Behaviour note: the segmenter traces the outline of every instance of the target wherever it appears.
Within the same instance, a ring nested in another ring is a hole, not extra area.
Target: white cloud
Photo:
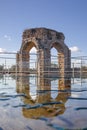
[[[69,48],[72,52],[79,52],[80,50],[77,46],[74,46]]]
[[[77,98],[81,95],[78,95],[73,93],[72,92],[71,97]]]
[[[17,53],[17,51],[12,51],[12,53]]]
[[[6,49],[0,48],[0,51],[1,53],[6,52]]]
[[[7,35],[4,35],[4,38],[10,41],[11,41],[11,37]]]
[[[36,53],[36,48],[34,46],[30,51],[30,53]]]

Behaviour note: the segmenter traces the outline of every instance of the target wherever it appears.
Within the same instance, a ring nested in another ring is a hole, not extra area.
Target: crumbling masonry
[[[51,75],[50,70],[51,72],[50,66],[51,68],[51,50],[53,47],[57,50],[58,54],[58,61],[60,73],[60,77],[69,77],[69,73],[71,66],[71,53],[68,47],[65,45],[64,40],[65,38],[63,33],[57,32],[57,31],[45,28],[31,28],[33,29],[28,29],[23,32],[22,40],[22,44],[20,49],[18,53],[17,54],[16,58],[17,62],[17,70],[20,74],[21,73],[29,72],[29,53],[32,48],[35,47],[37,51],[37,72],[39,76],[47,76]]]

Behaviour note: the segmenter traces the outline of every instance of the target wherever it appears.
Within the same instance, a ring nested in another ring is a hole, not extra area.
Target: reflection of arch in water
[[[32,96],[31,98],[30,90],[31,86],[30,79],[31,77],[34,78],[31,76],[18,76],[16,80],[16,89],[17,93],[22,93],[26,95],[26,98],[23,97],[25,105],[27,101],[28,104],[32,104],[32,106],[35,102],[35,100],[33,100]]]
[[[33,100],[31,96],[29,94],[29,90],[28,86],[26,91],[26,87],[22,84],[23,90],[23,94],[24,92],[27,96],[27,98],[25,97],[23,97],[23,100],[24,104],[27,104],[31,106],[31,109],[27,109],[26,107],[24,108],[22,108],[23,115],[27,118],[30,118],[44,116],[48,117],[55,116],[61,114],[63,114],[65,110],[65,104],[67,100],[67,97],[70,96],[70,81],[65,82],[65,79],[62,78],[62,83],[69,83],[68,84],[68,86],[66,86],[63,84],[61,84],[63,85],[58,87],[59,89],[59,93],[57,90],[58,94],[57,97],[54,99],[51,98],[51,82],[50,84],[51,80],[49,79],[43,79],[41,78],[36,80],[38,80],[37,84],[38,83],[37,88],[38,88],[38,92],[35,100]],[[22,94],[22,88],[21,91],[18,89],[17,89],[19,93],[21,92]],[[58,104],[58,102],[63,102],[60,104]],[[40,88],[41,84],[43,87],[42,86],[40,91]],[[24,84],[25,86],[25,81]],[[46,90],[47,87],[47,92]],[[60,80],[59,81],[60,83]],[[38,87],[39,86],[39,89]],[[65,90],[67,91],[64,91]]]
[[[64,37],[63,33],[57,32],[57,31],[45,28],[35,28],[31,29],[28,29],[23,32],[22,43],[21,47],[18,53],[17,54],[17,71],[20,73],[29,72],[29,53],[33,46],[34,47],[35,47],[37,51],[37,71],[39,76],[48,75],[48,77],[51,71],[51,56],[50,52],[52,48],[54,48],[56,49],[58,53],[58,57],[60,73],[60,77],[65,77],[69,76],[69,72],[71,65],[71,56],[69,48],[65,45],[64,41],[65,37]]]

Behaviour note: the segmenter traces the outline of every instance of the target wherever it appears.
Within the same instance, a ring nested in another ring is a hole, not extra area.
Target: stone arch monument
[[[17,71],[20,73],[29,72],[29,57],[30,59],[29,53],[33,46],[34,47],[35,47],[37,51],[37,72],[39,76],[46,76],[50,75],[51,68],[50,70],[51,64],[51,50],[53,47],[57,50],[58,54],[58,60],[60,73],[60,77],[65,77],[69,76],[69,72],[71,67],[71,53],[66,44],[65,46],[64,40],[65,38],[63,33],[53,30],[45,28],[31,28],[33,29],[28,29],[23,32],[22,40],[22,44],[19,51],[18,51],[16,56],[17,66]]]

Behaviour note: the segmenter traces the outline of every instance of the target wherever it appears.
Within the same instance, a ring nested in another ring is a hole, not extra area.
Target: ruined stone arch
[[[31,52],[29,51],[33,48],[31,47],[35,47],[38,51],[38,44],[36,40],[34,39],[26,39],[28,40],[23,40],[22,43],[20,50],[20,52],[25,52],[23,51],[27,52]]]
[[[37,51],[37,60],[38,58],[37,67],[37,72],[39,76],[48,76],[50,73],[51,60],[51,56],[50,52],[52,47],[54,47],[58,52],[58,59],[59,63],[60,75],[61,77],[65,77],[68,76],[69,73],[67,73],[69,70],[71,66],[71,56],[69,48],[65,45],[64,40],[65,38],[63,33],[57,32],[57,31],[45,28],[35,28],[31,29],[28,29],[23,32],[22,40],[22,44],[20,49],[18,53],[17,54],[17,68],[18,72],[22,73],[24,72],[28,72],[29,70],[29,57],[28,53],[29,53],[32,47],[35,47]]]

